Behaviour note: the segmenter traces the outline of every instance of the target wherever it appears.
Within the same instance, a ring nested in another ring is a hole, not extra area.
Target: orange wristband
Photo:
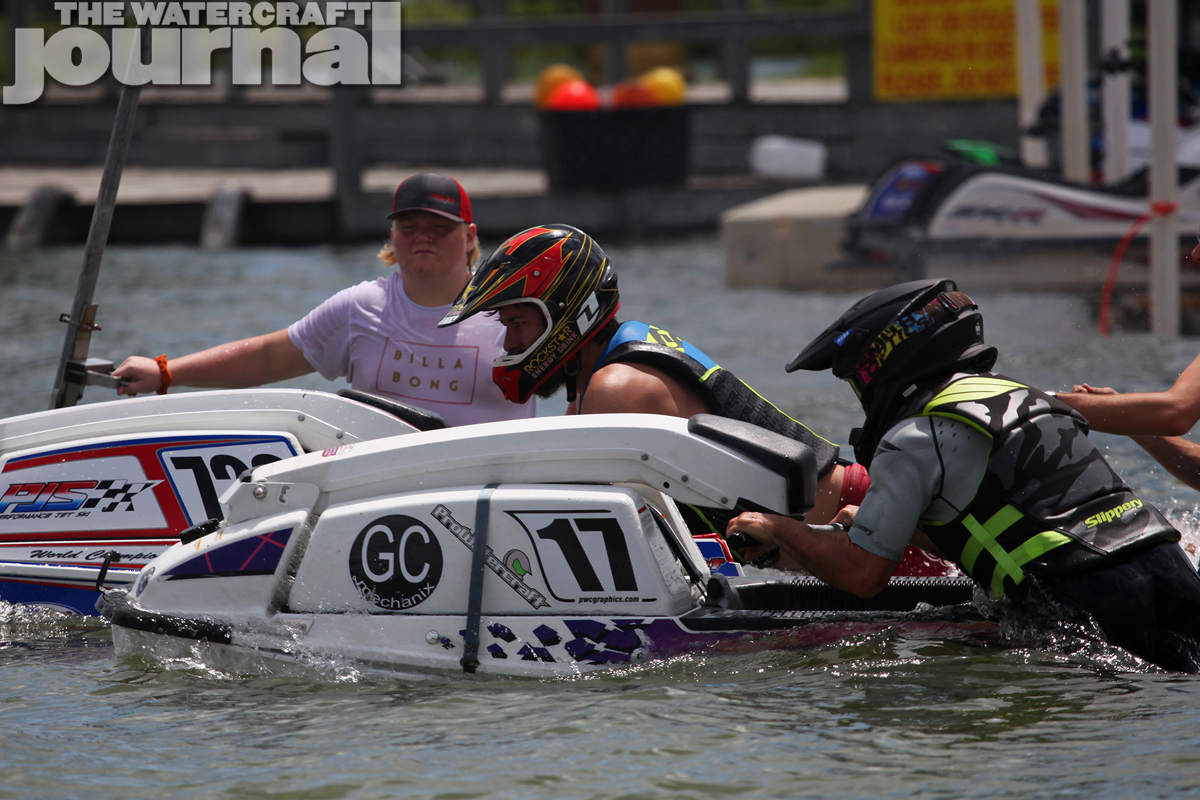
[[[168,357],[164,354],[157,357],[155,360],[159,368],[161,381],[160,386],[156,393],[160,395],[166,394],[172,382],[172,375],[168,367]]]

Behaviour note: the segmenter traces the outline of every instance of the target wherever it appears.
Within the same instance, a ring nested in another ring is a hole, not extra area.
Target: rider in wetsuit
[[[870,597],[884,585],[917,526],[941,551],[995,597],[1004,597],[1025,609],[1061,618],[1090,613],[1109,641],[1168,669],[1200,673],[1200,577],[1178,545],[1180,535],[1155,508],[1138,499],[1087,438],[1087,423],[1077,412],[1046,393],[990,371],[998,352],[983,343],[982,320],[975,304],[946,279],[905,283],[873,294],[855,305],[788,364],[788,369],[830,370],[850,383],[866,412],[866,422],[852,439],[859,462],[867,465],[873,481],[857,513],[842,511],[838,519],[852,524],[848,532],[821,533],[786,517],[744,513],[728,525],[762,542],[749,555],[774,543],[827,583]]]

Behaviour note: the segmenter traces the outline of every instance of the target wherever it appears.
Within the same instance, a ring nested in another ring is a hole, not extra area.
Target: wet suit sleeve
[[[870,468],[871,484],[850,531],[851,540],[866,551],[899,562],[917,524],[944,522],[954,519],[972,498],[986,469],[991,442],[985,435],[966,424],[944,418],[916,417],[902,421],[886,434],[875,454]]]

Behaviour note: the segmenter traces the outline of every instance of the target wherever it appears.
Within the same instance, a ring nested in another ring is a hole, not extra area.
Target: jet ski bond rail
[[[815,460],[805,446],[746,425],[749,441],[740,441],[736,427],[725,426],[721,443],[689,429],[688,419],[642,414],[613,414],[546,418],[475,425],[431,431],[344,446],[262,466],[230,488],[222,500],[229,509],[228,523],[234,524],[263,515],[265,502],[287,505],[288,496],[311,498],[314,487],[328,505],[381,494],[498,483],[641,483],[684,503],[732,509],[739,505],[788,514],[804,514],[816,496]],[[771,456],[773,445],[783,448]]]
[[[258,389],[254,390],[190,392],[134,398],[40,412],[0,420],[0,455],[9,455],[35,447],[44,447],[58,443],[71,444],[101,436],[133,437],[148,433],[200,431],[264,430],[291,432],[305,450],[320,450],[353,442],[413,432],[414,426],[385,411],[354,398],[347,399],[324,392],[289,389]]]

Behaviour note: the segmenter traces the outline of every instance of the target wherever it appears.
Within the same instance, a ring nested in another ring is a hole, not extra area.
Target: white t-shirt
[[[382,395],[441,414],[453,425],[534,417],[535,400],[522,404],[508,402],[492,379],[492,360],[503,352],[504,326],[495,318],[480,313],[457,325],[440,329],[436,326],[451,306],[423,307],[406,296],[400,274],[396,273],[342,290],[287,329],[289,337],[318,372],[327,379],[345,376],[355,389]]]

